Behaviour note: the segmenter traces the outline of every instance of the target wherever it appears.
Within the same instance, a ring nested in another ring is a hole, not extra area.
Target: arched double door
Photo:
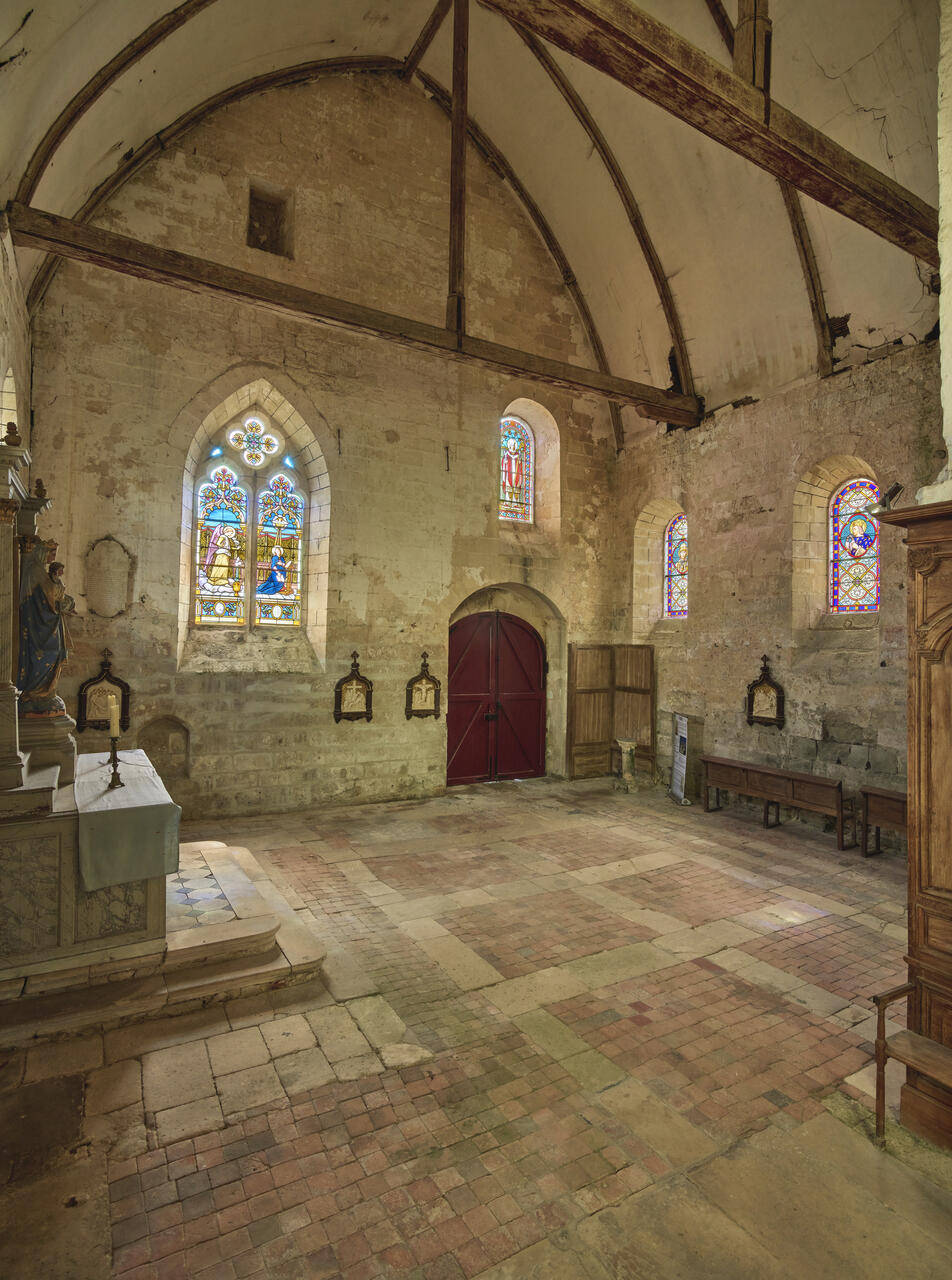
[[[494,611],[468,615],[450,627],[447,714],[448,753],[447,785],[542,776],[545,771],[545,680],[547,668],[544,643],[538,633],[527,623],[511,614]]]

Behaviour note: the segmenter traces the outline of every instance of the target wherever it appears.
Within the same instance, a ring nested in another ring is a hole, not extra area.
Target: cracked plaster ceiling
[[[174,6],[157,0],[38,0],[13,8],[9,0],[0,19],[0,201],[17,197],[53,213],[79,217],[96,189],[119,171],[126,157],[209,99],[251,79],[304,63],[343,58],[404,60],[429,15],[435,0],[189,0]],[[697,390],[711,407],[747,395],[758,396],[810,374],[817,367],[817,338],[800,260],[778,184],[768,175],[602,74],[547,45],[546,50],[599,128],[638,207],[669,286]],[[474,3],[471,15],[470,111],[549,221],[588,304],[613,373],[667,387],[672,336],[656,286],[605,163],[544,65],[504,20]],[[775,99],[932,205],[937,204],[936,125],[937,1],[929,0],[773,0],[772,92]],[[829,315],[851,315],[849,346],[920,340],[934,327],[938,308],[923,264],[853,222],[805,197],[801,198]],[[727,67],[731,60],[705,0],[641,0],[641,7]],[[59,115],[116,61],[108,85],[55,141],[40,172],[34,162],[45,135]],[[447,88],[451,81],[451,21],[445,21],[421,63],[421,72]],[[189,17],[131,61],[128,46],[176,11]],[[21,250],[18,255],[26,284],[39,266],[39,254]],[[728,16],[736,19],[736,0],[726,0]],[[406,92],[426,91],[419,78]]]

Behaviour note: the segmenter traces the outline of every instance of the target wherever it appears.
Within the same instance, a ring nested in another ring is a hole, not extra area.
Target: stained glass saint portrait
[[[880,603],[880,545],[879,522],[863,510],[880,499],[879,488],[871,479],[859,478],[849,482],[838,490],[831,501],[829,530],[830,558],[830,612],[835,613],[860,613],[877,611]]]
[[[198,493],[195,623],[212,622],[224,625],[241,625],[245,619],[244,589],[247,536],[247,492],[239,485],[237,475],[223,464],[213,472],[208,482],[200,486]]]
[[[195,582],[194,623],[203,625],[296,627],[301,625],[305,502],[294,481],[295,460],[289,453],[282,456],[283,436],[256,412],[227,427],[210,450],[207,477],[196,490]]]
[[[688,531],[686,514],[680,513],[671,520],[666,529],[664,537],[664,617],[683,618],[688,616]]]
[[[532,523],[534,498],[534,440],[530,428],[518,418],[506,417],[500,423],[499,484],[499,519]]]

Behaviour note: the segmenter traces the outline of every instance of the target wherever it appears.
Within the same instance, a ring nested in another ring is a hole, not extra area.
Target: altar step
[[[304,982],[320,975],[326,948],[264,875],[248,852],[219,845],[209,851],[215,862],[219,882],[227,882],[229,902],[239,915],[235,920],[183,929],[162,938],[19,967],[16,972],[0,969],[0,1047],[19,1046],[86,1031],[111,1029],[137,1020],[188,1011],[270,989]],[[257,873],[261,894],[247,872]]]

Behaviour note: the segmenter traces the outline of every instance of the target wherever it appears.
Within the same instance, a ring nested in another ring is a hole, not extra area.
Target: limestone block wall
[[[781,392],[761,402],[717,411],[696,430],[647,436],[618,460],[616,538],[620,556],[619,579],[631,583],[619,620],[619,636],[657,645],[658,743],[662,765],[670,768],[672,711],[699,717],[704,729],[699,749],[841,778],[849,792],[865,784],[903,789],[906,769],[906,638],[905,551],[898,531],[883,527],[882,606],[878,617],[831,617],[826,610],[827,496],[844,480],[865,472],[884,488],[898,478],[906,487],[900,503],[914,503],[916,489],[944,463],[937,342],[901,349],[886,360]],[[689,521],[689,617],[679,620],[662,618],[662,539],[666,522],[680,510]],[[786,723],[782,729],[746,724],[746,685],[757,677],[763,653],[786,694]]]
[[[30,334],[28,317],[15,261],[15,251],[4,221],[0,217],[0,437],[4,432],[8,421],[15,417],[24,445],[30,446]]]
[[[428,650],[431,671],[445,681],[450,617],[473,594],[498,585],[520,607],[551,620],[559,651],[549,652],[552,698],[563,698],[566,643],[608,640],[614,623],[609,489],[616,451],[606,406],[375,339],[305,323],[74,264],[63,264],[35,318],[35,464],[55,500],[47,531],[60,539],[68,586],[77,601],[73,656],[60,686],[69,703],[108,645],[116,672],[133,687],[132,725],[125,745],[151,744],[169,757],[169,789],[188,815],[279,810],[327,800],[423,795],[445,782],[445,720],[405,720],[405,685]],[[204,121],[114,194],[98,220],[113,230],[379,307],[442,324],[448,218],[448,125],[440,109],[412,87],[377,76],[337,76],[239,101]],[[326,617],[322,643],[233,635],[203,655],[201,643],[180,644],[179,590],[185,460],[206,416],[230,394],[260,379],[303,417],[322,455],[331,511],[326,540]],[[507,189],[475,153],[470,154],[470,328],[502,342],[587,365],[592,359],[570,297],[543,243]],[[541,405],[558,426],[557,465],[545,458],[551,518],[525,533],[502,528],[496,514],[498,420],[519,399]],[[244,244],[250,179],[289,194],[293,216],[293,257],[269,255]],[[333,723],[333,689],[355,650],[375,687],[373,722]],[[105,548],[120,564],[105,585],[95,577]],[[103,739],[88,732],[80,736],[80,751],[99,749]]]

